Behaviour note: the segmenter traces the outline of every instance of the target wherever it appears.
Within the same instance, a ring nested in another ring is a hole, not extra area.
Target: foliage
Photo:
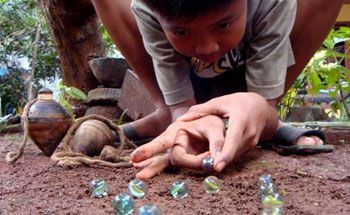
[[[331,104],[332,111],[336,113],[340,111],[342,120],[346,114],[349,119],[350,117],[348,112],[349,102],[346,97],[350,92],[350,69],[349,69],[342,65],[345,59],[349,58],[349,47],[343,53],[336,51],[336,45],[340,43],[346,43],[350,45],[350,27],[341,27],[337,30],[331,30],[323,45],[315,54],[309,62],[289,92],[283,97],[281,102],[278,107],[281,118],[284,119],[289,108],[296,104],[296,92],[301,89],[307,87],[308,93],[313,94],[317,94],[322,90],[327,91],[329,96],[335,100]]]
[[[59,93],[58,94],[58,101],[70,114],[74,119],[75,117],[74,112],[72,106],[70,102],[72,99],[77,100],[85,101],[87,98],[86,94],[80,90],[74,87],[68,87],[64,85],[62,81],[60,81],[56,86],[57,89]]]
[[[110,37],[108,33],[102,24],[100,26],[100,31],[102,35],[102,38],[104,42],[108,56],[114,57],[117,53],[117,49],[114,43]]]
[[[37,5],[35,0],[0,0],[0,67],[6,68],[9,74],[1,79],[0,92],[6,92],[6,96],[1,96],[4,105],[18,107],[18,105],[22,106],[25,101],[25,97],[24,76],[27,71],[27,76],[30,69],[23,68],[18,59],[23,59],[30,62],[33,56],[36,28],[41,25],[40,40],[38,44],[38,54],[35,67],[35,74],[33,80],[35,89],[40,88],[39,81],[43,79],[49,81],[53,81],[54,77],[59,74],[59,68],[57,60],[57,55],[48,29]]]
[[[21,76],[22,72],[20,70],[12,69],[12,72],[7,75],[3,77],[0,77],[0,96],[2,99],[2,108],[1,112],[6,114],[10,114],[10,112],[13,113],[11,109],[15,109],[18,107],[23,106],[25,102],[24,99],[24,91],[25,93],[24,81],[22,77]]]

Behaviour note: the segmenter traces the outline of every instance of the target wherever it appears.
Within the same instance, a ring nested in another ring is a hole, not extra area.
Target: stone
[[[114,197],[112,204],[112,206],[117,215],[126,215],[131,214],[134,210],[135,202],[132,197],[128,194],[124,192]]]
[[[161,210],[156,205],[152,204],[145,204],[141,206],[138,210],[138,215],[161,215]]]
[[[99,105],[109,105],[116,106],[120,97],[121,89],[115,88],[96,88],[94,89],[89,91],[87,95],[87,98],[85,102],[87,104],[90,106]]]
[[[207,176],[203,182],[204,190],[208,193],[210,193],[214,194],[219,192],[221,185],[220,181],[217,177],[213,176],[208,176],[208,178]]]
[[[207,157],[203,159],[201,165],[202,169],[206,171],[213,171],[213,167],[214,159],[210,157]]]
[[[277,193],[273,193],[275,194],[267,195],[263,196],[262,199],[262,203],[264,207],[282,207],[283,205],[283,199],[281,195]]]
[[[187,183],[184,181],[175,181],[172,185],[170,192],[174,199],[175,198],[184,198],[188,196],[188,193],[189,191]]]
[[[133,180],[129,182],[128,187],[129,192],[134,196],[138,198],[142,198],[145,194],[147,190],[147,188],[145,182],[141,180],[137,179],[133,179]]]
[[[119,88],[122,86],[124,78],[126,71],[130,67],[125,59],[121,58],[94,58],[88,62],[93,74],[100,84],[101,84],[105,87],[110,88]]]
[[[102,179],[95,179],[91,181],[90,186],[90,193],[91,197],[97,198],[101,198],[108,195],[109,190],[107,182]]]
[[[266,183],[268,184],[264,184],[259,187],[259,192],[262,197],[267,195],[271,195],[276,193],[277,191],[275,185],[272,183]]]
[[[137,75],[130,70],[127,70],[123,83],[121,90],[120,98],[118,102],[118,107],[123,110],[127,110],[126,114],[131,118],[135,120],[142,118],[150,114],[155,111],[155,106],[153,100],[145,88],[143,84]]]

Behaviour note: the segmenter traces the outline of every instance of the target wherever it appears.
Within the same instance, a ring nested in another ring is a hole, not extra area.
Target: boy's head
[[[244,35],[246,23],[247,11],[247,0],[159,0],[143,0],[147,5],[155,11],[156,17],[163,29],[169,41],[178,52],[189,57],[195,57],[206,62],[212,62],[216,60],[221,56],[238,45]]]
[[[154,10],[165,19],[170,19],[185,18],[192,19],[204,14],[206,14],[211,11],[219,11],[223,9],[235,0],[199,0],[201,1],[195,0],[144,0],[145,3]]]

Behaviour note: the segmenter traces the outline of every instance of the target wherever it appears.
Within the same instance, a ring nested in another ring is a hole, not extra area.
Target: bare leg
[[[135,129],[139,136],[155,136],[161,133],[171,122],[171,115],[169,109],[166,105],[156,80],[151,58],[147,53],[143,45],[142,39],[130,8],[131,0],[91,0],[103,24],[114,42],[123,55],[125,57],[135,73],[139,76],[145,87],[155,102],[156,111],[148,116],[132,123],[131,124]]]
[[[290,37],[296,64],[288,68],[285,88],[285,92],[290,88],[303,69],[314,54],[321,45],[324,40],[333,26],[344,0],[335,0],[331,1],[327,0],[297,0],[297,17]],[[313,137],[313,140],[306,137],[300,137],[297,144],[320,144],[319,138]],[[282,122],[280,122],[278,127],[282,126]]]

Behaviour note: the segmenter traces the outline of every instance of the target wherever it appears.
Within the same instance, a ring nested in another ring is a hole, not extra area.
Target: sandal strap
[[[295,145],[298,138],[302,136],[316,136],[320,138],[323,141],[324,145],[329,143],[326,136],[322,131],[318,130],[310,130],[303,128],[299,128],[291,126],[282,126],[282,127],[278,129],[272,139],[272,141],[279,145],[284,146],[288,146]]]

